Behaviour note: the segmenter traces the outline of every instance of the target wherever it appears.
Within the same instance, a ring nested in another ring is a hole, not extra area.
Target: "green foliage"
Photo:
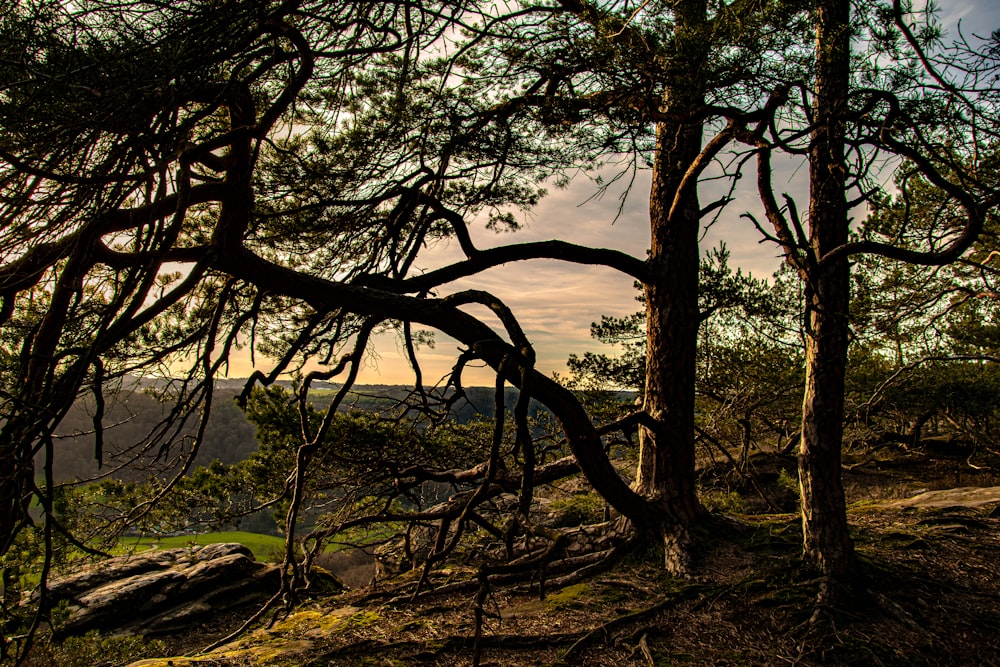
[[[102,636],[96,631],[92,631],[82,636],[68,637],[61,641],[47,640],[36,642],[27,658],[22,664],[28,667],[117,667],[145,658],[163,655],[166,649],[162,641],[135,636]]]
[[[958,433],[961,437],[992,446],[1000,442],[995,407],[1000,401],[996,364],[1000,341],[1000,303],[993,285],[1000,275],[993,266],[1000,222],[994,212],[986,215],[984,232],[963,259],[946,266],[923,266],[873,257],[861,257],[856,270],[854,303],[852,309],[855,337],[848,374],[848,402],[855,438],[893,442],[906,446],[916,445],[922,433]],[[859,232],[863,238],[885,241],[907,249],[937,248],[946,241],[962,214],[955,202],[907,163],[896,170],[897,195],[881,198]],[[980,158],[983,166],[996,164],[996,150],[985,148]]]
[[[702,320],[699,337],[697,380],[697,406],[700,427],[714,439],[743,448],[794,428],[802,374],[802,351],[796,316],[800,297],[787,271],[777,273],[770,284],[729,267],[729,251],[721,245],[701,260],[701,292],[699,298]],[[588,407],[599,421],[610,421],[635,408],[631,401],[625,401],[613,390],[626,387],[641,396],[645,371],[645,311],[623,318],[603,317],[601,323],[591,325],[592,336],[605,344],[617,346],[622,352],[615,356],[587,352],[582,357],[570,356],[571,385],[581,390]]]
[[[175,483],[170,493],[153,507],[146,502],[162,490],[164,482],[156,479],[141,482],[113,479],[82,487],[64,487],[67,525],[85,535],[108,535],[107,521],[125,518],[129,529],[143,535],[167,534],[178,531],[215,532],[228,526],[237,526],[265,506],[271,506],[279,530],[283,530],[289,495],[288,481],[293,476],[299,449],[304,446],[302,417],[291,393],[279,387],[253,390],[247,405],[247,417],[257,428],[258,449],[242,461],[227,465],[217,460],[195,468]],[[445,469],[472,465],[482,459],[492,437],[490,425],[479,421],[463,425],[450,421],[434,425],[421,425],[405,419],[384,417],[372,412],[353,411],[333,414],[324,439],[314,450],[307,473],[305,511],[309,523],[336,521],[322,518],[327,513],[343,518],[345,512],[366,507],[373,510],[396,492],[396,476],[406,465]],[[314,433],[324,416],[310,405],[305,411],[306,429]],[[413,497],[413,501],[430,502],[435,496]],[[145,508],[141,516],[134,513],[135,508]]]
[[[585,352],[583,356],[571,355],[567,362],[573,384],[579,389],[585,391],[608,391],[617,388],[636,390],[642,387],[644,382],[645,332],[645,312],[641,311],[622,318],[603,316],[600,323],[591,324],[591,337],[605,344],[618,346],[621,351],[615,356]]]
[[[282,551],[284,547],[284,538],[245,531],[220,531],[216,532],[166,536],[123,537],[120,541],[115,553],[141,551],[149,548],[168,549],[210,544],[227,543],[239,543],[250,549],[253,553],[255,560],[262,562],[273,561],[273,553]]]
[[[741,494],[735,491],[727,491],[716,490],[700,493],[700,498],[705,508],[711,511],[717,511],[726,514],[741,514],[745,512],[745,502]]]
[[[592,493],[577,493],[568,498],[561,498],[553,501],[548,507],[548,511],[558,518],[558,527],[573,527],[597,523],[603,520],[605,510],[607,506],[605,502],[599,495]]]
[[[487,460],[498,484],[536,452],[542,464],[568,450],[541,410],[516,439],[509,422],[453,424],[415,391],[420,420],[398,411],[330,413],[277,389],[256,390],[246,406],[260,445],[246,459],[215,457],[209,443],[248,441],[234,430],[215,441],[209,412],[237,417],[233,404],[213,395],[214,381],[244,344],[280,362],[273,375],[356,369],[369,333],[407,329],[414,320],[457,334],[472,356],[491,346],[490,330],[450,299],[432,296],[500,254],[473,251],[467,226],[478,218],[490,230],[510,230],[553,184],[627,154],[625,173],[653,160],[655,124],[672,113],[670,96],[700,98],[682,113],[710,129],[738,116],[772,129],[790,127],[802,109],[757,113],[762,101],[789,84],[810,88],[812,5],[804,2],[712,3],[697,21],[685,19],[688,3],[593,3],[522,7],[502,17],[505,3],[300,1],[131,3],[24,0],[0,16],[0,266],[0,380],[7,391],[0,400],[0,532],[7,594],[38,573],[40,536],[55,536],[45,555],[62,567],[74,557],[60,529],[106,549],[125,529],[149,533],[221,528],[270,509],[281,525],[293,493],[303,501],[301,523],[335,528],[345,521],[404,516],[475,484],[446,473]],[[749,446],[787,428],[800,360],[798,330],[787,305],[798,299],[778,277],[771,286],[730,269],[724,247],[702,262],[699,426],[707,439]],[[595,324],[594,336],[622,348],[622,356],[587,355],[570,361],[575,381],[602,422],[624,413],[643,384],[642,315]],[[900,103],[917,121],[960,120],[943,96],[910,78],[919,62],[894,62],[904,45],[889,35],[890,12],[876,10],[870,66],[859,68],[858,80],[916,92]],[[859,348],[858,396],[890,374],[923,343],[911,323],[885,316],[876,279],[859,283],[856,317],[895,339],[896,367],[886,363],[882,341]],[[102,442],[107,424],[132,415],[103,403],[129,376],[173,374],[184,365],[184,375],[148,389],[164,400],[153,424],[125,443]],[[82,487],[55,487],[39,479],[66,450],[59,423],[70,415],[73,433],[94,433],[79,450],[112,467],[131,458],[134,473]],[[954,350],[985,350],[997,339],[996,313],[967,295],[935,309],[934,328],[947,332]],[[923,210],[934,225],[898,225],[892,214],[871,221],[871,234],[914,243],[953,212],[917,181],[885,209]],[[970,365],[949,367],[952,394],[966,400],[935,403],[990,421],[989,403],[957,391],[959,383],[994,381]],[[455,236],[470,261],[445,272],[425,272],[423,249]],[[966,139],[941,121],[927,136],[943,146]],[[760,133],[752,151],[803,147]],[[40,497],[46,516],[27,530],[30,499]],[[930,23],[915,33],[920,44],[935,45],[940,35]],[[885,280],[902,291],[914,277],[904,272]],[[81,393],[94,396],[81,414],[69,415]],[[859,117],[880,113],[878,100]],[[849,170],[863,181],[868,167]],[[594,261],[572,252],[562,259]]]
[[[789,473],[786,469],[782,468],[779,472],[777,482],[779,486],[798,495],[799,493],[799,483],[797,478],[793,475]]]
[[[0,558],[0,573],[2,573],[2,607],[1,611],[6,633],[21,631],[30,626],[31,609],[23,605],[25,596],[39,583],[44,565],[45,549],[43,534],[36,530],[24,530],[17,537],[11,547]]]

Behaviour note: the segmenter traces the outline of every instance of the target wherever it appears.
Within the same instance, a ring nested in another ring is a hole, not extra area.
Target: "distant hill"
[[[104,465],[99,471],[95,457],[94,404],[92,398],[78,399],[56,430],[54,476],[58,482],[90,479],[102,473],[124,478],[147,476],[148,470],[115,470],[116,466],[128,459],[145,443],[149,443],[150,449],[145,459],[149,468],[176,467],[189,451],[198,427],[199,414],[194,414],[182,425],[171,419],[171,405],[161,402],[146,392],[149,383],[138,381],[134,386],[106,396],[103,439]],[[206,464],[216,458],[229,465],[245,458],[257,448],[255,429],[233,400],[239,392],[220,387],[215,395],[205,438],[194,464]],[[159,440],[150,439],[150,434],[159,435],[161,440],[168,435],[175,435],[179,445],[162,452]]]
[[[133,382],[106,396],[103,439],[104,466],[99,469],[95,455],[94,404],[91,396],[78,400],[56,429],[54,475],[57,483],[88,480],[102,474],[122,478],[146,477],[151,470],[176,469],[188,454],[198,426],[199,414],[191,415],[183,425],[171,419],[172,404],[158,401],[153,395],[167,386],[168,379],[135,378]],[[204,440],[195,459],[195,465],[206,465],[214,459],[230,464],[243,460],[257,449],[255,427],[247,419],[234,400],[244,388],[246,379],[220,379],[215,382],[213,405]],[[343,404],[342,410],[393,412],[411,393],[413,388],[396,385],[363,385],[354,387]],[[466,400],[456,402],[451,418],[460,423],[465,423],[479,416],[492,417],[494,412],[494,389],[490,387],[470,387],[465,389]],[[341,386],[331,383],[316,383],[309,395],[316,408],[322,409],[330,404]],[[142,469],[116,469],[121,462],[130,459],[144,444],[149,446]],[[505,393],[505,408],[511,411],[517,399],[517,390],[508,387]],[[160,440],[170,433],[179,444],[161,452]],[[533,401],[528,410],[533,417],[543,407]],[[278,385],[291,389],[291,383],[279,380]]]

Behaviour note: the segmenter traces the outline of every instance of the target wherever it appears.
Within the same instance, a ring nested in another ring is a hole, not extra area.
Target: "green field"
[[[274,554],[282,554],[284,547],[284,538],[274,536],[242,531],[226,531],[196,535],[183,535],[159,538],[155,537],[130,537],[122,538],[119,549],[122,553],[129,551],[143,551],[151,548],[166,549],[220,543],[238,542],[248,547],[253,553],[256,560],[261,561],[274,561]]]

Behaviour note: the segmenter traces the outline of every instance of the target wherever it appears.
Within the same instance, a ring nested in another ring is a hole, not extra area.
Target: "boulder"
[[[186,548],[148,551],[114,558],[89,566],[72,575],[54,580],[49,584],[49,601],[53,606],[65,604],[65,610],[55,614],[55,632],[62,636],[80,634],[94,629],[103,633],[162,634],[176,631],[189,624],[239,605],[267,599],[279,589],[280,573],[276,566],[255,562],[251,551],[241,544],[213,544]]]

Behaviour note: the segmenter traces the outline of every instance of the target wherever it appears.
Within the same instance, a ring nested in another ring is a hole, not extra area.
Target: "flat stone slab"
[[[250,600],[270,597],[280,586],[280,575],[276,566],[254,562],[252,553],[244,545],[232,543],[164,550],[152,550],[115,558],[84,567],[78,573],[50,582],[49,591],[51,604],[66,603],[67,616],[59,622],[56,632],[65,635],[78,634],[94,629],[107,633],[129,633],[139,634],[167,632]]]
[[[907,499],[887,503],[887,507],[907,507],[935,509],[954,507],[978,508],[995,503],[1000,503],[1000,485],[991,487],[963,487],[951,489],[928,491]]]

